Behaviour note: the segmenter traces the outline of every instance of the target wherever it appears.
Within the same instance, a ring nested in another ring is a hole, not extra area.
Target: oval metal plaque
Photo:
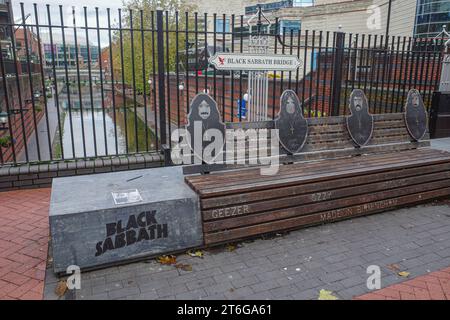
[[[350,102],[349,107],[351,114],[346,117],[347,128],[351,138],[358,146],[363,146],[367,144],[370,140],[372,136],[373,132],[374,122],[373,117],[370,113],[367,99],[364,93],[361,89],[356,89],[351,92],[350,98]]]
[[[280,142],[284,149],[290,153],[294,154],[301,150],[306,141],[308,130],[308,123],[303,114],[303,110],[299,100],[296,94],[293,90],[285,90],[281,96],[280,101],[280,109],[277,117],[275,120],[275,128],[278,129],[278,134]]]
[[[411,137],[416,141],[422,139],[426,133],[427,129],[427,113],[421,96],[419,91],[415,89],[411,89],[408,93],[407,100],[405,107],[405,120],[407,129]]]
[[[225,124],[221,121],[221,117],[215,100],[209,95],[204,93],[200,93],[195,96],[190,105],[190,111],[188,115],[188,122],[186,128],[190,135],[189,145],[194,155],[199,159],[209,164],[213,163],[218,156],[223,153],[225,137]],[[205,154],[205,148],[213,143],[216,147],[214,148],[208,147],[208,155]]]

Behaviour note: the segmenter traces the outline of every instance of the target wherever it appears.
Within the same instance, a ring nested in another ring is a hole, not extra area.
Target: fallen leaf
[[[398,272],[398,275],[403,277],[407,277],[411,274],[409,272],[403,271],[402,272]]]
[[[164,255],[157,258],[157,262],[159,262],[161,264],[167,265],[171,265],[176,263],[176,257],[172,255]]]
[[[227,244],[226,249],[228,252],[233,252],[236,248],[237,247],[233,244]]]
[[[398,271],[400,270],[400,266],[397,264],[390,264],[386,267],[389,269],[393,271]]]
[[[67,287],[66,281],[62,280],[58,282],[56,287],[55,289],[55,293],[58,297],[62,297],[66,292],[68,288]]]
[[[326,289],[321,289],[319,293],[318,301],[319,300],[337,300],[338,298],[336,296],[332,295],[332,291],[324,290]]]
[[[197,250],[193,251],[194,250],[190,250],[186,252],[188,253],[187,254],[192,257],[196,257],[203,258],[203,254],[204,255],[202,251],[201,250]]]
[[[191,271],[193,270],[191,265],[187,264],[185,264],[179,263],[175,265],[175,267],[184,271]]]

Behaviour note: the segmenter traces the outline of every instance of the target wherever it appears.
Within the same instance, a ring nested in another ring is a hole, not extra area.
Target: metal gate
[[[0,43],[0,165],[9,164],[101,158],[122,155],[139,154],[171,149],[171,131],[185,124],[190,102],[197,93],[206,92],[217,101],[224,122],[272,120],[278,112],[280,94],[286,89],[295,90],[302,104],[306,117],[322,117],[346,114],[348,100],[352,89],[359,88],[366,92],[372,113],[398,112],[402,110],[407,91],[413,87],[419,89],[428,108],[433,93],[439,86],[444,39],[439,40],[349,33],[284,27],[277,17],[268,19],[260,10],[255,16],[184,13],[158,10],[124,9],[117,10],[84,8],[79,11],[58,7],[22,4],[18,22],[0,23],[6,37]],[[247,72],[241,70],[221,71],[208,64],[208,59],[217,52],[254,53],[298,56],[303,66],[295,71]],[[442,85],[448,89],[448,78],[443,76]],[[448,69],[448,57],[444,67]]]

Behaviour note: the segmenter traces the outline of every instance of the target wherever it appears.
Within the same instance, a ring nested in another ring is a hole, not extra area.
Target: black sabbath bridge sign
[[[301,62],[297,56],[293,55],[271,55],[263,54],[241,53],[217,53],[209,59],[209,63],[210,63],[219,70],[231,70],[254,71],[294,71],[301,66]]]
[[[217,53],[210,57],[208,62],[218,70],[225,70],[248,71],[248,86],[247,92],[248,100],[247,105],[248,115],[247,117],[248,121],[267,121],[268,97],[268,92],[269,88],[268,81],[268,71],[278,71],[293,72],[302,66],[302,62],[296,55],[282,54],[269,54],[269,36],[271,23],[259,8],[257,13],[247,21],[250,36],[248,46],[248,52],[241,52],[237,53],[231,52],[225,52]],[[261,29],[261,19],[265,20],[264,28],[265,32]]]
[[[301,60],[296,55],[279,55],[267,53],[268,46],[266,38],[263,51],[259,45],[256,50],[250,46],[250,53],[217,53],[209,58],[209,63],[214,66],[217,70],[225,70],[248,71],[248,87],[247,91],[248,97],[248,104],[247,108],[249,121],[267,121],[268,98],[267,100],[269,87],[268,80],[268,71],[279,71],[292,72],[297,70],[302,64]],[[263,42],[258,40],[257,43]]]

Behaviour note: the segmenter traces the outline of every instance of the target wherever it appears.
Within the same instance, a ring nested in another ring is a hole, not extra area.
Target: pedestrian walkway
[[[202,251],[202,257],[192,256],[184,253],[177,256],[176,264],[168,265],[160,264],[154,259],[82,273],[80,290],[75,291],[76,299],[318,299],[321,289],[330,291],[331,295],[339,299],[349,299],[371,292],[367,287],[367,267],[373,265],[380,266],[382,288],[442,269],[450,266],[450,208],[446,202],[441,202],[382,213],[295,231],[263,239],[258,239]],[[54,290],[58,280],[48,269],[45,292],[45,299],[55,299]]]
[[[2,201],[0,208],[0,299],[42,299],[43,295],[49,233],[48,220],[48,211],[50,195],[50,189],[34,189],[30,190],[13,191],[0,193]]]
[[[40,120],[37,126],[37,130],[34,130],[28,139],[27,148],[28,153],[28,157],[30,161],[37,161],[39,158],[38,154],[40,154],[40,161],[46,161],[50,160],[50,147],[53,142],[58,125],[58,116],[54,98],[48,98],[47,103],[47,112]],[[18,162],[27,162],[25,150],[23,149],[18,157]],[[51,138],[49,147],[48,139],[49,135]],[[47,116],[48,118],[48,128],[47,125]],[[39,142],[39,149],[38,146],[38,140]],[[36,136],[36,131],[37,133],[37,139]]]
[[[431,140],[431,147],[434,148],[443,150],[448,151],[450,152],[450,138],[441,138],[439,139],[435,139]]]
[[[439,271],[433,272],[427,275],[417,277],[411,280],[369,293],[355,298],[358,300],[450,300],[450,268],[446,268]]]

